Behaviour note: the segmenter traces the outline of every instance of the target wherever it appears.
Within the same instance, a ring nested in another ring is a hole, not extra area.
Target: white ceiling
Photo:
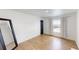
[[[26,14],[28,14],[26,13],[31,14],[43,17],[51,17],[58,16],[65,15],[78,11],[75,9],[14,9],[14,11],[21,12]]]

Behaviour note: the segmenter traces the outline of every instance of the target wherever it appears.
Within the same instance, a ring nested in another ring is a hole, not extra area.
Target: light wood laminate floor
[[[63,39],[51,36],[45,35],[42,35],[38,36],[34,38],[31,39],[19,44],[19,46],[15,49],[18,50],[71,50],[69,49],[73,48],[77,49],[76,43],[73,41],[65,39]]]

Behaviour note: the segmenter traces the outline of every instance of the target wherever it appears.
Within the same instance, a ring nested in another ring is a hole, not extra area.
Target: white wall
[[[65,25],[67,26],[64,26],[65,30],[66,31],[64,31],[66,36],[64,36],[72,40],[76,40],[76,30],[77,32],[76,27],[76,17],[77,19],[76,13],[71,13],[73,14],[68,15],[70,16],[64,17],[64,21],[65,19],[66,21]]]
[[[79,49],[79,11],[77,11],[77,26],[76,24],[77,28],[77,37],[76,42]]]
[[[17,11],[7,10],[0,10],[0,18],[4,18],[11,19],[13,24],[14,29],[17,41],[19,42],[17,43],[20,43],[31,38],[36,36],[40,34],[40,17],[28,14],[21,13],[15,12]]]
[[[43,18],[44,22],[44,34],[51,34],[51,18]]]

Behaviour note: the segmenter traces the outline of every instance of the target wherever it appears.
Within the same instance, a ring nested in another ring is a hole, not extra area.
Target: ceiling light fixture
[[[45,12],[48,13],[50,11],[46,10]]]

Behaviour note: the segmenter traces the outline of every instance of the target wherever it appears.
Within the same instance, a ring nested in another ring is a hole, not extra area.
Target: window
[[[53,32],[58,33],[62,32],[61,31],[61,20],[59,19],[54,19],[53,22]]]

